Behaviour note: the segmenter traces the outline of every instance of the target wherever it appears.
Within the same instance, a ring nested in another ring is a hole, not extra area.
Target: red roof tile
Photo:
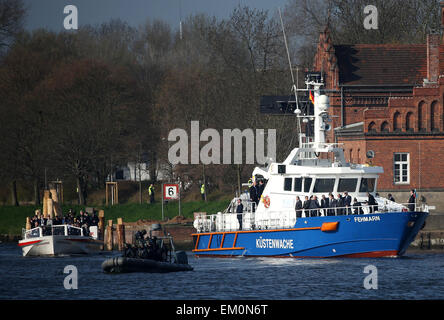
[[[427,48],[425,44],[413,45],[395,45],[360,44],[356,45],[340,45],[334,46],[339,68],[339,80],[341,85],[407,85],[422,84],[423,79],[427,77]]]

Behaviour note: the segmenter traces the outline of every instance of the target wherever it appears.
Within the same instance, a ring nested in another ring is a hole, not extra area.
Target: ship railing
[[[419,212],[427,210],[427,205],[423,204],[401,203],[397,203],[391,202],[390,204],[386,203],[382,204],[338,207],[325,208],[277,211],[269,211],[257,213],[253,212],[245,212],[241,214],[233,213],[222,213],[210,215],[199,218],[198,222],[197,232],[224,232],[248,230],[267,230],[291,228],[295,225],[297,219],[301,218],[327,216],[354,215],[361,214],[377,214],[391,212]]]
[[[403,203],[387,202],[387,203],[371,205],[366,204],[358,206],[351,205],[351,206],[320,208],[312,209],[304,209],[296,210],[297,217],[307,217],[330,216],[346,215],[367,214],[376,213],[399,212],[411,212],[413,211],[418,212],[427,211],[427,205],[423,204],[407,203]]]
[[[70,236],[73,235],[83,236],[83,229],[81,228],[70,225],[48,225],[46,226],[42,226],[38,227],[28,230],[22,229],[22,238],[27,239],[45,236],[58,235]]]

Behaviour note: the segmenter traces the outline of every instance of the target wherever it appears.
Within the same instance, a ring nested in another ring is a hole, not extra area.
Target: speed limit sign
[[[164,196],[164,200],[178,199],[179,197],[179,185],[177,184],[164,184],[164,190],[163,194]]]

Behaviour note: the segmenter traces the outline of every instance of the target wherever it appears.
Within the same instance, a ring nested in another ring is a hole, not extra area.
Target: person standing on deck
[[[344,192],[343,202],[344,200],[344,205],[346,208],[346,214],[351,214],[352,212],[351,207],[352,203],[352,199],[350,195],[349,195],[347,191]]]
[[[310,201],[308,197],[309,196],[305,196],[305,201],[304,199],[303,207],[305,215],[305,217],[309,217]]]
[[[377,203],[373,195],[369,192],[368,193],[368,199],[367,203],[369,207],[369,213],[372,213],[376,211],[377,209]]]
[[[327,214],[329,216],[335,216],[335,209],[337,205],[337,202],[332,193],[330,193],[329,196],[329,208]]]
[[[328,198],[324,195],[322,195],[321,202],[321,207],[323,211],[324,216],[325,216],[329,215],[327,214],[328,212],[327,213],[329,206],[329,198]]]
[[[311,200],[310,199],[310,204],[309,208],[311,209],[310,216],[313,217],[318,217],[319,215],[319,210],[320,206],[316,196],[315,194]]]
[[[410,197],[408,201],[409,205],[408,204],[409,211],[413,212],[414,210],[415,212],[416,197],[415,190],[413,189],[411,189],[410,193]]]
[[[301,201],[299,196],[296,196],[296,201],[295,205],[296,217],[298,218],[302,217],[302,212],[303,206],[302,201]]]
[[[261,197],[265,187],[263,180],[259,180],[259,186],[257,187],[258,191],[258,199],[261,199]]]
[[[239,224],[239,230],[242,230],[242,223],[243,215],[242,217],[243,211],[243,207],[242,200],[240,199],[237,200],[237,205],[236,209],[237,217]]]
[[[253,201],[256,205],[257,206],[259,201],[258,194],[258,188],[256,182],[257,181],[253,181],[253,185],[250,188],[250,197],[251,201]]]

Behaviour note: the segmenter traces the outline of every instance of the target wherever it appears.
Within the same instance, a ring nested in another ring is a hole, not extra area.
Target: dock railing
[[[269,211],[255,212],[245,212],[241,214],[235,213],[221,213],[199,217],[197,220],[197,226],[196,228],[198,233],[207,232],[219,232],[251,230],[267,230],[293,228],[297,219],[302,218],[328,216],[355,215],[378,214],[390,212],[417,212],[428,211],[427,204],[401,203],[397,203],[391,202],[390,204],[386,203],[382,204],[338,207],[294,210]]]

